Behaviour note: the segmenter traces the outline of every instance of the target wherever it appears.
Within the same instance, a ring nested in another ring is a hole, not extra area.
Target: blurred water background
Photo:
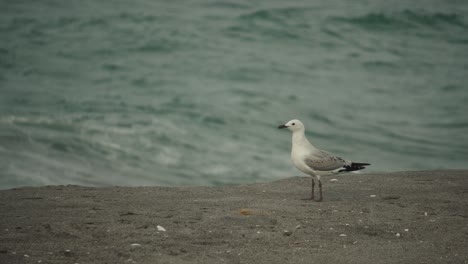
[[[164,1],[142,0],[64,0],[14,1],[0,0],[0,189],[24,186],[75,184],[94,186],[129,185],[219,185],[268,181],[302,174],[293,168],[290,159],[290,131],[278,130],[276,126],[297,117],[305,123],[309,139],[317,146],[355,161],[372,163],[367,172],[386,172],[407,170],[468,169],[468,1],[320,0],[316,1],[230,0]]]

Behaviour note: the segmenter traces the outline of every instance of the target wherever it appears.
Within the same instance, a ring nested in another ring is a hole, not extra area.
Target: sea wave
[[[443,30],[447,27],[452,27],[466,29],[468,24],[461,15],[454,13],[434,13],[420,12],[409,10],[404,10],[404,11],[392,13],[376,12],[369,13],[354,17],[331,17],[330,20],[338,22],[347,23],[369,30],[405,30],[413,28],[421,28],[419,27]]]
[[[28,185],[61,184],[110,185],[208,185],[247,183],[272,180],[299,174],[289,163],[290,133],[275,128],[293,118],[301,119],[307,127],[307,135],[314,144],[345,158],[372,163],[368,171],[385,171],[444,168],[466,168],[467,151],[466,92],[468,13],[462,3],[437,2],[436,6],[404,1],[391,5],[384,1],[341,3],[330,1],[300,2],[231,2],[204,0],[184,5],[174,2],[159,2],[144,0],[130,3],[105,1],[90,2],[75,9],[73,2],[6,2],[0,12],[0,49],[0,188]]]

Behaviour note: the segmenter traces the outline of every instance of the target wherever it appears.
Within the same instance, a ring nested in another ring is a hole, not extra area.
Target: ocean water
[[[82,0],[0,1],[0,189],[24,186],[75,184],[94,186],[125,185],[163,185],[167,186],[236,184],[269,181],[301,174],[292,165],[289,159],[291,134],[276,127],[295,117],[305,122],[310,141],[317,146],[354,161],[372,163],[367,172],[386,172],[407,170],[468,169],[468,2],[460,0],[391,1],[377,0],[344,1],[332,0],[305,1],[241,0],[220,1]]]

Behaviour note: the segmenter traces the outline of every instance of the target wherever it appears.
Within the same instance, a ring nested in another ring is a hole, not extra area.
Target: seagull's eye
[[[292,123],[293,127],[295,124],[296,123]]]

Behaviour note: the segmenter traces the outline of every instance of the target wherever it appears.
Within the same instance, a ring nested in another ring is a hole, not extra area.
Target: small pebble
[[[408,229],[404,229],[405,232],[408,232],[410,230]]]
[[[338,181],[338,179],[330,179],[330,181],[334,182]]]
[[[240,212],[241,215],[252,215],[253,213],[253,211],[248,209],[241,209]]]
[[[396,233],[396,236],[399,237],[402,235],[400,233]]]
[[[376,197],[376,195],[370,195],[371,199],[372,198]]]
[[[133,247],[141,247],[141,244],[135,243],[130,245]]]
[[[346,237],[348,235],[344,234],[341,234],[338,236],[342,237]]]
[[[158,232],[159,231],[165,232],[166,230],[166,229],[159,225],[157,227]]]
[[[428,213],[426,212],[423,213],[425,214],[423,215],[428,216]]]
[[[292,234],[292,232],[288,230],[284,230],[283,233],[283,235],[287,236],[291,236]]]

